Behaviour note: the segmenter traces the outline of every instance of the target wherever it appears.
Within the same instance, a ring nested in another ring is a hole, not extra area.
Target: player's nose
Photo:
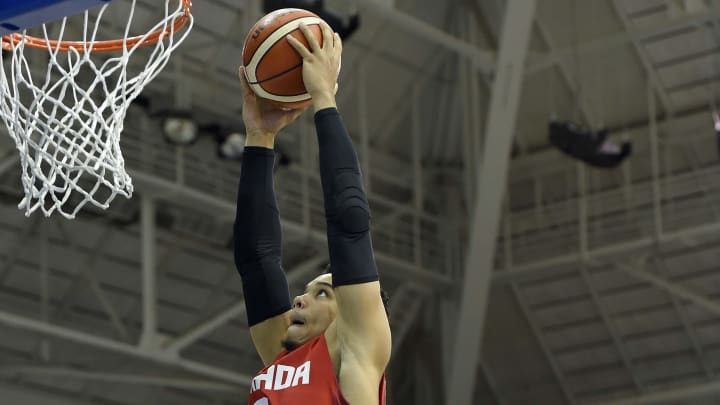
[[[303,296],[296,296],[293,301],[293,308],[300,309],[302,309],[306,307],[306,302]]]

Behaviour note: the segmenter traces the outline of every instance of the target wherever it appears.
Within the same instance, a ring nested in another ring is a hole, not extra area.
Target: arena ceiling
[[[441,404],[451,371],[460,293],[470,272],[484,270],[465,264],[474,230],[470,226],[481,192],[504,196],[500,212],[486,214],[500,218],[491,282],[476,286],[479,296],[489,289],[481,349],[472,390],[474,404],[712,404],[720,400],[720,312],[717,267],[720,221],[720,169],[712,113],[719,86],[720,2],[698,0],[538,0],[532,23],[514,126],[506,190],[475,189],[491,134],[486,134],[500,48],[506,2],[498,0],[326,0],[327,8],[340,15],[361,14],[361,29],[345,42],[338,104],[358,148],[373,211],[373,240],[384,286],[392,295],[393,363],[390,369],[390,404]],[[155,112],[172,107],[190,107],[198,123],[242,131],[237,71],[244,35],[261,13],[258,1],[195,0],[195,29],[164,71],[144,92],[152,108],[131,107],[121,145],[136,191],[131,200],[117,199],[107,211],[87,209],[74,221],[34,214],[27,219],[16,207],[22,196],[15,150],[8,136],[0,136],[0,391],[18,403],[77,404],[245,404],[249,378],[261,367],[247,332],[240,281],[234,269],[230,242],[239,165],[217,159],[213,137],[205,136],[186,149],[166,144]],[[309,115],[283,133],[279,145],[291,160],[276,173],[284,236],[284,262],[294,293],[327,262],[317,160]],[[632,140],[634,155],[614,171],[588,168],[558,153],[547,142],[547,121],[554,117],[576,120],[594,128],[608,127],[613,141]],[[139,0],[139,19],[152,20],[155,7],[149,0]],[[155,273],[156,288],[144,289],[143,274]]]

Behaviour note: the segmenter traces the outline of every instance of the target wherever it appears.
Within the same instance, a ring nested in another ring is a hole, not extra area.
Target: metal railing
[[[235,203],[241,163],[224,161],[217,157],[210,143],[200,143],[183,148],[179,148],[164,141],[158,127],[151,123],[144,123],[129,116],[121,142],[121,146],[128,169],[177,184],[231,204]],[[412,201],[406,201],[393,195],[370,192],[369,199],[373,215],[373,245],[376,252],[386,254],[441,274],[445,272],[445,264],[443,238],[439,219],[426,213],[417,213],[412,206]],[[318,173],[293,162],[290,166],[278,168],[276,174],[276,194],[282,219],[305,227],[309,230],[324,232],[325,224],[322,194]],[[420,238],[415,237],[416,228],[414,223],[417,219],[419,223]],[[415,249],[420,250],[418,261],[415,257]],[[195,207],[200,211],[204,207]]]

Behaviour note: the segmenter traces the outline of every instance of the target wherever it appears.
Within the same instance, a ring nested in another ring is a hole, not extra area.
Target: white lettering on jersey
[[[311,362],[307,361],[296,368],[291,366],[283,365],[276,365],[270,366],[264,374],[260,374],[254,377],[251,386],[251,392],[261,389],[278,391],[293,387],[300,385],[306,385],[310,383],[310,378]]]
[[[296,386],[301,384],[306,385],[310,383],[310,361],[307,361],[295,370],[295,375],[292,382],[292,386]],[[299,380],[302,378],[302,381]]]
[[[278,365],[275,378],[274,390],[282,390],[287,388],[291,386],[292,380],[295,372],[295,368],[290,366],[282,365]]]
[[[269,367],[265,374],[260,374],[253,378],[253,382],[251,392],[260,389],[260,383],[264,381],[264,389],[268,390],[272,389],[275,366]]]

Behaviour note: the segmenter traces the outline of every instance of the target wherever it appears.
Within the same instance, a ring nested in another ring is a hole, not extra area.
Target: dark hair
[[[390,304],[390,298],[388,294],[384,289],[380,288],[380,294],[381,298],[385,311],[387,317],[390,318],[390,312],[389,314]],[[328,263],[324,271],[324,274],[332,274],[331,267]]]

